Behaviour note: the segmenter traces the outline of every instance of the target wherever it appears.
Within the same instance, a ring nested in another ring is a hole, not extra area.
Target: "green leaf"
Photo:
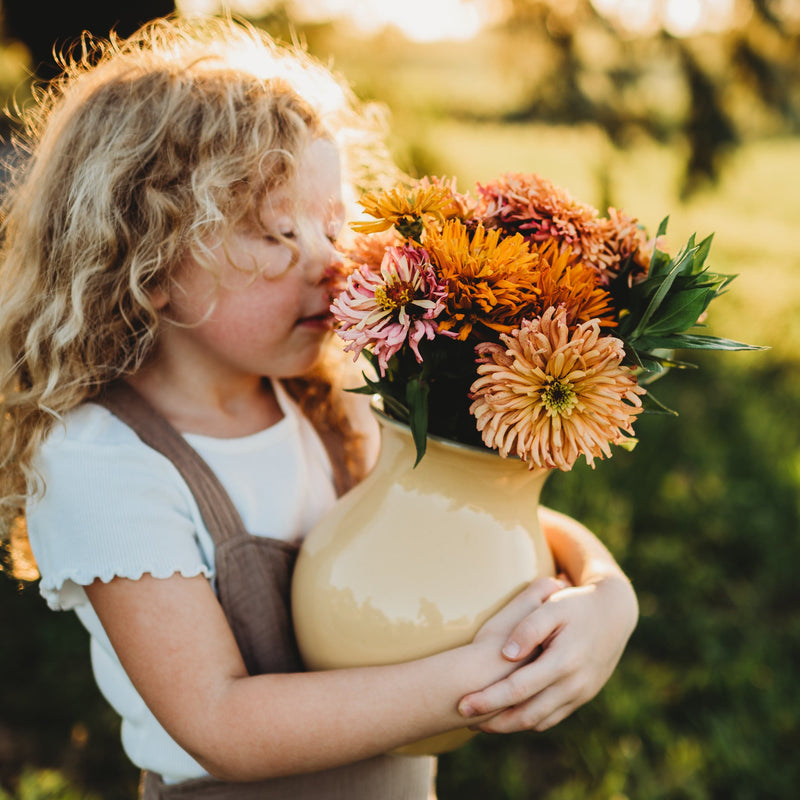
[[[653,414],[663,414],[673,416],[678,416],[677,412],[669,408],[655,397],[649,389],[647,393],[644,397],[645,403],[644,413]],[[649,407],[650,404],[656,405],[655,409]]]
[[[379,360],[370,350],[363,349],[360,354],[370,365],[374,370],[376,374],[380,374]]]
[[[426,452],[428,425],[428,405],[429,383],[420,377],[416,377],[409,380],[406,386],[406,396],[409,412],[409,423],[416,449],[416,460],[414,466],[416,467]]]
[[[365,385],[360,387],[347,389],[345,391],[349,393],[369,395],[380,394],[376,389],[369,385]]]
[[[693,327],[714,296],[714,292],[707,289],[699,289],[690,291],[683,291],[665,301],[656,319],[648,325],[644,335],[652,335],[678,333]]]
[[[698,245],[693,260],[693,273],[698,273],[702,271],[705,261],[709,254],[714,235],[715,234],[710,234]]]
[[[690,249],[682,252],[675,259],[671,268],[658,288],[640,319],[630,338],[633,339],[642,334],[648,322],[660,305],[670,290],[674,281],[691,259],[694,253],[694,249]]]
[[[706,335],[681,333],[657,336],[643,336],[635,343],[634,347],[641,350],[664,349],[701,349],[734,351],[747,350],[756,351],[770,349],[766,347],[752,345],[724,338]]]
[[[660,355],[659,352],[638,352],[637,354],[645,369],[652,369],[647,365],[651,364],[665,368],[690,369],[696,369],[697,365],[687,362],[674,359],[670,350],[670,355]]]
[[[666,265],[670,264],[670,259],[668,255],[656,247],[654,247],[649,266],[648,273],[651,276],[658,276],[662,274]],[[667,215],[661,222],[656,233],[656,240],[660,237],[666,234],[669,218]]]

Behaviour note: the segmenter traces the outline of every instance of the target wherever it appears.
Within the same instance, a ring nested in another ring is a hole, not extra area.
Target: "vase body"
[[[519,460],[502,458],[490,451],[430,438],[425,455],[415,469],[415,449],[409,429],[379,414],[382,439],[378,462],[366,479],[343,497],[306,537],[297,560],[292,587],[292,610],[298,645],[306,667],[315,670],[396,663],[423,657],[470,642],[482,623],[531,581],[554,572],[554,563],[538,521],[539,495],[548,470],[529,470]],[[401,752],[412,754],[445,752],[461,745],[474,734],[466,728],[402,748]]]

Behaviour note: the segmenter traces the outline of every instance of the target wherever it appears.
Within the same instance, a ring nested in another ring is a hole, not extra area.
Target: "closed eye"
[[[279,231],[276,233],[265,233],[263,236],[264,240],[271,244],[279,244],[287,240],[294,240],[296,236],[295,231],[291,230],[287,231]]]

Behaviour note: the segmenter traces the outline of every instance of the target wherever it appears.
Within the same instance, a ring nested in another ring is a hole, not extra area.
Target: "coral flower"
[[[351,223],[351,228],[358,233],[374,233],[387,230],[394,226],[402,236],[419,241],[424,228],[431,226],[440,228],[448,218],[464,213],[467,203],[460,195],[456,195],[452,186],[442,181],[425,178],[408,187],[402,186],[378,193],[367,193],[358,201],[366,212],[377,220]]]
[[[494,224],[508,231],[518,231],[535,243],[553,240],[560,246],[569,246],[572,252],[585,263],[600,272],[606,267],[602,259],[602,229],[597,210],[590,206],[576,202],[568,192],[538,175],[507,174],[494,181],[478,187],[481,198],[479,213],[487,224]]]
[[[525,321],[518,331],[500,337],[506,346],[488,342],[477,345],[479,379],[471,387],[472,411],[484,443],[505,457],[513,453],[527,462],[530,468],[539,467],[569,470],[581,454],[592,467],[596,458],[610,457],[610,444],[620,444],[633,432],[632,422],[641,409],[640,395],[644,393],[629,368],[620,365],[624,354],[622,341],[614,337],[601,335],[598,321],[591,320],[570,331],[564,309],[549,308],[541,318]]]
[[[346,290],[333,301],[331,310],[338,324],[338,334],[347,342],[346,351],[355,352],[355,359],[367,346],[378,359],[381,376],[385,374],[389,359],[407,343],[413,351],[418,362],[423,361],[418,348],[422,338],[432,339],[440,331],[435,319],[443,310],[445,289],[436,279],[424,249],[410,247],[389,247],[378,270],[363,265],[349,275]]]
[[[446,223],[441,232],[429,231],[426,238],[426,246],[430,253],[439,278],[448,289],[447,312],[441,323],[442,328],[454,331],[460,340],[466,339],[476,326],[483,325],[495,331],[508,332],[518,326],[519,320],[535,312],[538,295],[534,267],[536,260],[524,238],[520,235],[502,237],[500,230],[487,230],[481,223],[471,227],[454,218]]]
[[[405,242],[393,228],[372,235],[360,234],[355,235],[345,253],[347,260],[358,266],[367,265],[375,270],[379,270],[387,249],[393,246],[402,246]]]
[[[629,283],[634,283],[645,278],[649,269],[649,263],[656,242],[649,239],[646,233],[635,218],[629,216],[623,212],[611,207],[608,210],[608,219],[601,220],[602,232],[602,247],[601,260],[604,265],[604,280],[619,273],[620,269],[630,261]]]

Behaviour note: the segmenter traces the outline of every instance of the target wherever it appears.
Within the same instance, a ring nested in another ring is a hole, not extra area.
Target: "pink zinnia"
[[[482,200],[478,212],[486,224],[494,223],[502,227],[522,233],[537,243],[553,239],[561,246],[569,246],[574,254],[598,269],[596,261],[600,248],[600,230],[597,210],[590,206],[575,201],[567,191],[536,174],[505,174],[498,179],[477,187]]]
[[[371,350],[378,359],[381,375],[385,374],[390,358],[408,342],[418,362],[423,361],[418,348],[422,338],[432,339],[440,332],[435,318],[445,309],[446,287],[438,282],[430,264],[428,253],[424,249],[412,247],[389,247],[377,271],[365,263],[349,276],[346,289],[332,303],[331,310],[338,324],[338,333],[348,344],[345,350],[355,352],[356,359],[365,347]]]
[[[505,347],[495,343],[483,343],[477,346],[479,379],[471,386],[472,411],[484,443],[505,457],[512,453],[526,461],[530,467],[570,469],[581,454],[592,467],[595,459],[610,456],[610,445],[623,443],[633,431],[632,422],[641,409],[640,395],[645,393],[629,368],[620,365],[624,354],[623,343],[615,337],[601,335],[598,320],[591,320],[570,331],[564,309],[549,307],[541,318],[524,321],[521,328],[501,337]]]

